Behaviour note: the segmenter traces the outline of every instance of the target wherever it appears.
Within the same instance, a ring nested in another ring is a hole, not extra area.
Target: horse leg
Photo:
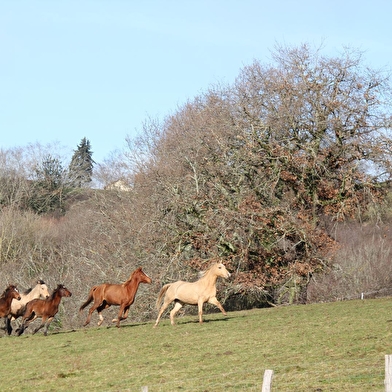
[[[92,306],[90,307],[85,323],[82,325],[85,326],[89,324],[91,320],[92,314],[96,309],[98,313],[101,321],[97,324],[100,325],[101,325],[103,321],[103,318],[101,314],[99,313],[105,308],[101,306],[104,304],[102,303],[94,302]],[[98,309],[101,308],[100,310]]]
[[[44,333],[43,331],[45,337],[46,335],[47,337],[47,334],[49,326],[51,323],[54,317],[50,317],[50,319],[49,317],[45,324]]]
[[[173,308],[170,313],[170,317],[171,325],[175,325],[174,318],[175,314],[180,310],[183,305],[178,301],[175,301],[175,304]]]
[[[113,319],[112,322],[117,322],[117,327],[119,327],[120,321],[127,319],[129,311],[130,305],[129,306],[125,306],[121,305],[120,308],[117,319]]]
[[[102,311],[105,309],[109,308],[110,306],[105,301],[97,308],[98,318],[99,316],[98,326],[99,326],[103,323],[104,319],[102,315]]]
[[[208,300],[208,303],[212,304],[218,307],[221,312],[225,315],[227,315],[227,314],[220,302],[218,301],[216,297],[213,297]]]
[[[45,326],[45,322],[43,317],[41,323],[38,327],[37,327],[34,329],[32,334],[34,334],[38,332],[39,330]]]
[[[11,317],[10,315],[6,317],[6,331],[8,335],[11,335],[12,332]]]
[[[199,299],[198,304],[198,310],[199,322],[200,324],[203,323],[203,316],[202,318],[203,310],[203,306],[204,302],[203,299]]]
[[[37,317],[34,311],[33,311],[28,315],[24,315],[22,320],[21,325],[17,330],[16,332],[19,337],[22,333],[23,333],[30,323],[36,319]]]
[[[163,313],[167,308],[171,302],[171,301],[169,302],[164,302],[158,314],[158,316],[154,325],[154,329],[158,324],[160,319]]]
[[[130,308],[131,305],[130,305],[126,307],[125,306],[123,317],[122,315],[122,319],[127,319],[128,317],[129,312]]]
[[[86,319],[83,325],[84,326],[88,325],[90,323],[92,314],[94,310],[92,306],[89,311]]]
[[[26,327],[22,321],[22,324],[21,325],[16,331],[17,336],[19,336],[23,333],[26,328]]]

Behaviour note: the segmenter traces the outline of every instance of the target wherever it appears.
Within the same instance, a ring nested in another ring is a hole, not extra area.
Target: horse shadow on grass
[[[218,323],[223,322],[221,323],[227,322],[233,319],[244,318],[247,316],[245,315],[241,315],[235,314],[237,315],[227,315],[222,317],[216,318],[208,318],[208,314],[206,318],[203,318],[203,323],[201,324]],[[187,315],[183,318],[181,317],[177,318],[174,327],[177,326],[181,325],[194,324],[200,324],[197,315],[193,320],[192,316]],[[170,325],[170,321],[171,320],[167,319],[165,320],[168,321],[168,326],[172,326]]]

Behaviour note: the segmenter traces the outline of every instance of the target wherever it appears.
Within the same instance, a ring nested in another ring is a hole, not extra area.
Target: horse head
[[[6,291],[8,292],[8,296],[9,295],[14,299],[21,300],[21,296],[16,286],[14,285],[9,285]]]
[[[222,277],[226,279],[230,277],[231,275],[229,271],[226,268],[221,262],[220,262],[216,264],[216,272],[217,276],[218,276]]]
[[[142,269],[142,267],[138,267],[137,269],[132,272],[128,280],[121,285],[126,286],[127,286],[133,282],[145,283],[149,284],[153,281],[152,280]]]
[[[151,284],[152,280],[142,269],[141,266],[138,270],[141,283],[144,283]]]
[[[72,293],[64,286],[65,285],[59,284],[56,290],[59,293],[61,297],[71,297],[72,295]]]
[[[47,286],[43,280],[38,280],[37,283],[38,286],[39,284],[39,294],[40,298],[45,299],[50,297],[50,294]]]

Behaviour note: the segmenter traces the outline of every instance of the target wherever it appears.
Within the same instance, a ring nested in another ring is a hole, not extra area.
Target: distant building
[[[129,191],[132,189],[128,182],[123,179],[120,179],[110,183],[104,187],[104,190],[112,190],[125,191]]]

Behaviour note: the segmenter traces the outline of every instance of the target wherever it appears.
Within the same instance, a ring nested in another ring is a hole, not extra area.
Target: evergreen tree
[[[38,213],[58,212],[62,213],[64,209],[64,176],[65,172],[60,161],[56,158],[54,158],[50,155],[47,155],[40,164],[35,169],[35,180],[32,184],[30,197],[28,197],[28,206],[34,211]]]
[[[92,158],[92,154],[90,141],[84,137],[81,141],[77,148],[74,152],[71,162],[69,166],[69,175],[70,185],[74,187],[83,187],[88,185],[92,180],[94,161]]]

